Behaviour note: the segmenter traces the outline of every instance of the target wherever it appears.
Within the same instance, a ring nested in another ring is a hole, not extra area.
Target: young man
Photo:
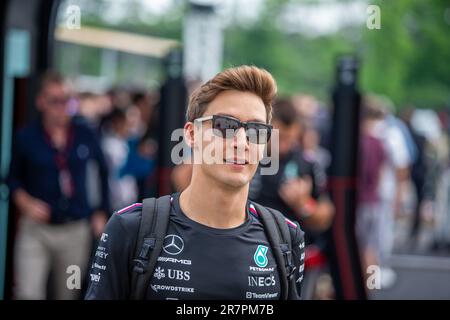
[[[185,141],[192,149],[194,162],[190,184],[183,192],[172,194],[169,223],[160,255],[146,287],[145,299],[280,299],[282,291],[280,275],[285,265],[277,265],[273,250],[260,216],[253,203],[248,200],[249,184],[263,155],[264,149],[270,137],[271,104],[276,92],[276,83],[267,71],[248,65],[226,70],[204,84],[191,95],[184,132]],[[142,204],[135,204],[115,213],[108,223],[91,270],[91,279],[85,299],[129,299],[132,295],[132,274],[139,227],[142,216]],[[291,240],[293,268],[291,287],[294,292],[289,298],[299,299],[303,273],[304,248],[303,233],[298,224],[282,218]],[[211,156],[218,161],[212,163],[204,150],[211,150]]]

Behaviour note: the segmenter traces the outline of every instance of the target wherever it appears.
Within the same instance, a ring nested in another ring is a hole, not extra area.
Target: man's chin
[[[248,185],[250,181],[247,177],[240,174],[232,173],[231,173],[226,176],[221,179],[218,177],[221,180],[222,184],[230,188],[237,189],[243,188],[247,186]]]
[[[208,174],[209,178],[215,180],[217,183],[225,188],[236,189],[245,188],[250,182],[253,175],[249,172],[247,170],[239,172],[235,170],[231,169],[226,165],[220,164],[222,165],[215,166],[214,170],[208,170]]]

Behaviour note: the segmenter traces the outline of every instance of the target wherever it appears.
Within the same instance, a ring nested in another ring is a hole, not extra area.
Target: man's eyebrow
[[[215,115],[221,115],[230,117],[240,121],[241,120],[236,117],[232,115],[225,113],[220,112]],[[247,121],[244,122],[255,122],[266,123],[266,122],[260,119],[251,119]]]

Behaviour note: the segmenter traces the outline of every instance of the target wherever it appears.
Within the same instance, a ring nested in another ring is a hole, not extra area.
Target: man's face
[[[234,137],[226,138],[215,135],[212,131],[212,120],[195,123],[195,138],[194,155],[197,160],[199,155],[204,155],[201,159],[201,164],[195,165],[204,175],[216,181],[225,187],[238,188],[248,185],[254,174],[263,155],[265,144],[258,144],[248,141],[245,133],[244,128],[240,128]],[[260,98],[253,93],[230,90],[221,93],[210,103],[203,117],[214,115],[225,115],[239,120],[243,122],[257,122],[266,123],[266,110],[264,104]],[[201,135],[202,139],[197,139]]]
[[[41,111],[44,118],[47,122],[53,125],[63,126],[67,124],[70,118],[68,112],[68,104],[70,96],[69,95],[68,90],[64,84],[54,83],[49,83],[44,87],[42,91],[37,98],[36,103],[39,111]]]
[[[285,156],[288,152],[292,150],[298,142],[300,135],[301,131],[299,123],[294,123],[290,125],[286,125],[279,121],[275,120],[274,119],[273,124],[274,129],[278,129],[279,137],[279,153],[281,157]]]
[[[147,124],[150,120],[152,115],[154,106],[152,101],[150,95],[147,94],[137,104],[137,106],[140,111],[142,121]]]

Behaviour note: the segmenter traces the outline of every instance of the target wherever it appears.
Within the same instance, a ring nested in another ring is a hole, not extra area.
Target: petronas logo
[[[259,245],[254,255],[254,260],[257,266],[263,268],[267,266],[268,262],[267,254],[268,250],[268,247],[263,245]]]

